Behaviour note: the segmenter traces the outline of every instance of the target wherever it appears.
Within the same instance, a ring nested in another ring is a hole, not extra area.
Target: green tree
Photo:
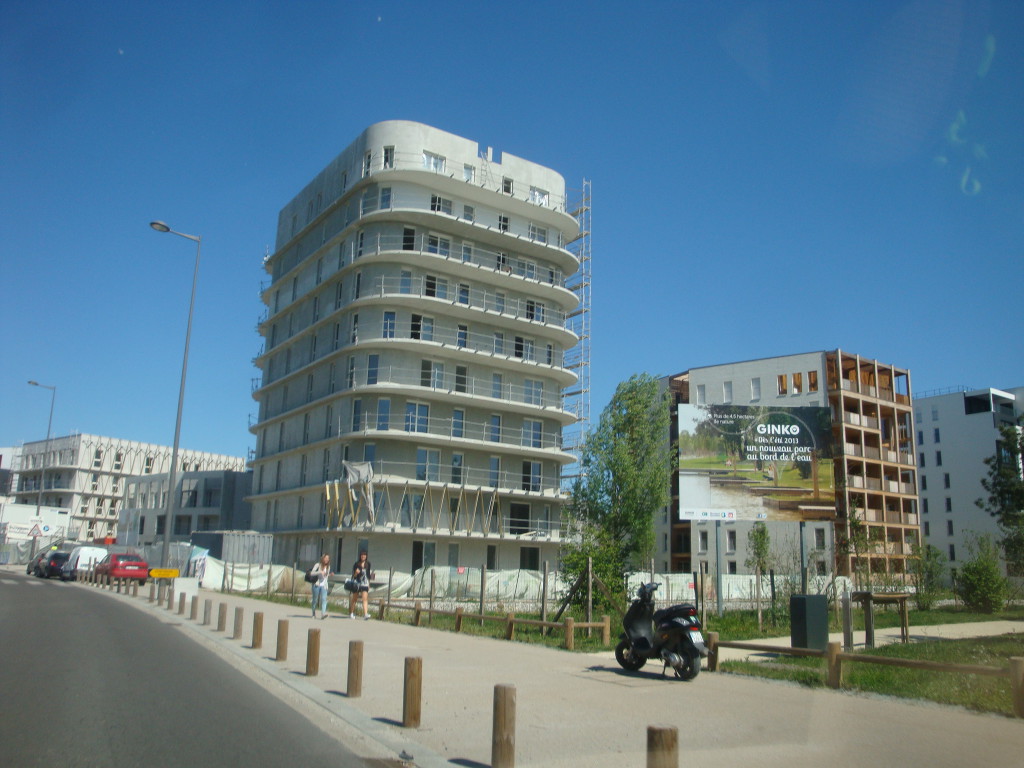
[[[1001,573],[999,561],[999,550],[992,537],[988,535],[974,536],[967,544],[972,557],[963,565],[957,580],[957,591],[968,607],[983,613],[993,613],[1003,607],[1008,591],[1007,579]]]
[[[610,588],[617,578],[619,584],[626,569],[644,567],[654,551],[654,514],[669,501],[669,485],[673,463],[669,431],[670,420],[667,397],[654,377],[639,373],[619,384],[609,404],[602,412],[595,428],[586,438],[581,455],[581,475],[573,485],[567,510],[576,540],[567,547],[562,567],[570,577],[585,563],[588,556],[594,557],[595,569]]]
[[[938,549],[931,545],[922,545],[913,544],[911,558],[909,564],[912,584],[915,588],[915,603],[918,610],[930,610],[936,601],[945,567],[942,554]]]
[[[756,605],[759,631],[763,630],[762,597],[760,588],[762,577],[771,568],[770,537],[766,524],[760,521],[755,523],[748,533],[747,539],[749,555],[745,561],[745,565],[754,571],[756,583],[755,588]]]
[[[983,461],[988,468],[987,476],[980,481],[988,497],[976,501],[977,506],[986,511],[995,518],[1002,536],[999,541],[1010,573],[1014,575],[1024,575],[1024,479],[1021,474],[1022,458],[1024,454],[1024,434],[1019,427],[1004,425],[1000,427],[1001,439],[998,443],[996,454]]]

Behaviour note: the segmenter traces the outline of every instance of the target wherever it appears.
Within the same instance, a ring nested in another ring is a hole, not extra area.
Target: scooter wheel
[[[676,677],[683,680],[691,680],[699,674],[701,666],[701,658],[700,654],[695,652],[691,654],[684,654],[685,664],[681,669],[675,669]]]
[[[628,640],[623,640],[615,647],[615,657],[620,666],[629,671],[636,671],[643,667],[647,660],[642,657],[638,656],[634,653]]]

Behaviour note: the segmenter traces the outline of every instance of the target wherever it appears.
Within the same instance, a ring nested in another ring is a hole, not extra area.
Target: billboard
[[[678,406],[679,514],[681,520],[755,520],[776,521],[835,520],[836,516],[830,409],[823,407],[776,407],[684,404]]]

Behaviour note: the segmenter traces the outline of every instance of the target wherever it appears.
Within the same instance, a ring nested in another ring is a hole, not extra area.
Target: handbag
[[[356,579],[352,578],[348,578],[344,583],[344,589],[349,592],[356,592],[358,589],[358,583]]]
[[[313,574],[311,567],[305,574],[304,578],[306,582],[311,583],[316,583],[318,580],[318,575]]]

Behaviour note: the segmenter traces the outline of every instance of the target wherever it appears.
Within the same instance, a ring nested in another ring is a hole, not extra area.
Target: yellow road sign
[[[179,569],[173,568],[159,568],[155,569],[151,569],[149,572],[150,578],[175,578],[179,577]]]

